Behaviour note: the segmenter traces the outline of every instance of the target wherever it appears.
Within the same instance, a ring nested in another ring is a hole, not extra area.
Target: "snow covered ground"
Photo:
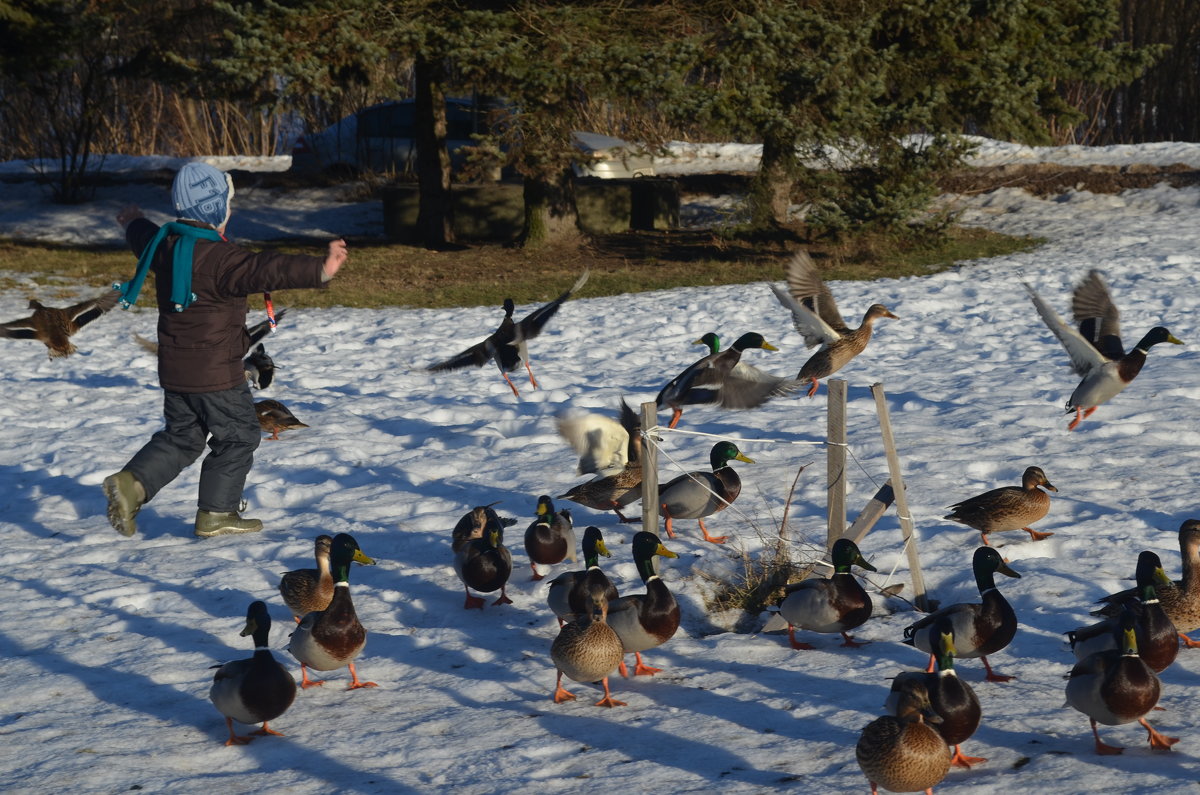
[[[700,353],[690,342],[711,329],[729,340],[756,330],[782,350],[747,354],[751,363],[780,374],[794,373],[809,354],[765,283],[602,298],[573,298],[530,348],[542,389],[515,398],[493,369],[429,375],[423,368],[486,336],[500,319],[499,308],[440,310],[293,310],[266,345],[281,369],[265,395],[282,401],[311,427],[262,444],[247,489],[251,510],[268,528],[260,535],[198,540],[191,536],[198,468],[189,470],[141,511],[138,536],[122,539],[107,526],[100,486],[162,422],[153,360],[132,338],[154,335],[152,311],[113,312],[77,334],[78,355],[50,361],[39,344],[6,339],[0,371],[0,559],[5,567],[0,604],[0,789],[11,792],[441,792],[474,793],[867,791],[853,754],[859,730],[881,712],[892,675],[923,666],[925,656],[899,643],[902,628],[920,616],[903,600],[875,593],[876,615],[854,634],[871,645],[845,650],[836,636],[808,636],[818,651],[793,652],[782,634],[729,632],[735,617],[705,612],[711,576],[730,576],[773,535],[798,466],[805,464],[789,517],[799,556],[823,541],[825,396],[779,400],[746,413],[691,407],[679,428],[736,440],[755,464],[738,464],[745,491],[709,528],[732,539],[724,548],[701,541],[694,522],[680,521],[661,572],[684,609],[678,636],[645,656],[664,673],[610,683],[626,708],[595,709],[590,686],[574,685],[580,700],[556,707],[549,648],[557,630],[540,583],[531,583],[520,540],[540,494],[560,494],[576,482],[574,457],[555,431],[554,416],[571,408],[613,413],[622,396],[637,406]],[[1095,598],[1128,586],[1139,551],[1153,548],[1177,577],[1176,530],[1199,511],[1193,496],[1200,463],[1200,333],[1200,190],[1159,188],[1109,196],[1074,192],[1046,201],[1009,189],[963,200],[968,222],[1051,240],[1042,250],[963,265],[932,277],[830,285],[848,319],[878,300],[901,318],[880,323],[869,350],[839,374],[849,382],[850,510],[852,517],[888,475],[870,384],[884,384],[930,595],[944,605],[978,598],[969,567],[979,534],[941,519],[947,505],[996,486],[1016,484],[1027,465],[1041,466],[1059,490],[1038,529],[1056,534],[1039,543],[1018,532],[993,538],[1022,579],[998,583],[1022,622],[1013,644],[990,660],[1012,683],[987,684],[975,659],[957,666],[983,702],[984,723],[963,749],[988,763],[948,774],[938,792],[1193,792],[1200,777],[1199,652],[1186,649],[1163,675],[1163,707],[1151,722],[1182,741],[1170,752],[1150,752],[1137,725],[1101,729],[1106,742],[1128,746],[1122,757],[1096,757],[1086,717],[1064,706],[1064,675],[1073,661],[1060,633],[1084,623]],[[281,571],[310,566],[314,536],[349,531],[380,565],[352,570],[352,592],[369,639],[358,673],[380,687],[346,692],[347,672],[334,672],[270,725],[287,735],[226,748],[224,722],[206,698],[214,664],[250,655],[250,639],[238,637],[249,602],[264,599],[276,622],[271,644],[282,661],[290,620],[276,590]],[[1126,346],[1160,323],[1188,344],[1155,347],[1135,384],[1069,434],[1061,407],[1076,383],[1063,349],[1038,318],[1020,283],[1026,279],[1064,315],[1072,286],[1093,266],[1102,270],[1123,313]],[[131,199],[166,217],[162,188],[133,185],[75,209],[48,206],[26,182],[0,184],[0,235],[95,243],[115,241],[114,209]],[[497,501],[500,513],[519,519],[506,538],[517,562],[508,592],[516,604],[468,612],[451,565],[450,529],[471,506]],[[307,193],[286,206],[239,188],[232,230],[245,238],[253,226],[362,235],[378,212]],[[862,543],[876,587],[909,580],[895,510]],[[598,524],[615,554],[603,564],[623,593],[639,589],[628,543],[636,528],[572,504],[577,527]],[[1007,157],[1059,157],[1115,163],[1197,160],[1196,145],[1044,153],[994,144]],[[660,479],[706,465],[712,438],[664,432]],[[38,289],[31,283],[0,295],[0,318],[19,318]]]

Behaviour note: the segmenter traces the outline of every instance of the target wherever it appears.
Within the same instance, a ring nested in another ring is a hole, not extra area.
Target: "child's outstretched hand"
[[[116,219],[123,229],[133,221],[144,216],[142,212],[138,206],[134,204],[124,206],[117,214]]]
[[[347,258],[347,245],[343,238],[329,242],[328,254],[323,266],[323,272],[326,280],[332,279],[338,271]]]

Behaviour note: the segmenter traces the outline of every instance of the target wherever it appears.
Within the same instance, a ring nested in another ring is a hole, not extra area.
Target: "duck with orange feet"
[[[330,555],[330,564],[334,585],[334,595],[325,609],[306,614],[293,632],[287,650],[301,663],[302,677],[301,688],[324,684],[319,680],[309,680],[306,669],[328,671],[348,667],[352,680],[349,689],[378,686],[374,683],[358,679],[354,661],[365,648],[367,632],[359,620],[350,594],[349,579],[350,566],[360,549],[356,540],[350,534],[340,533],[333,537]]]
[[[705,540],[714,543],[725,543],[727,536],[715,537],[709,534],[703,519],[723,510],[737,499],[741,490],[741,481],[736,471],[730,466],[730,462],[735,460],[747,463],[755,463],[740,451],[733,442],[721,441],[714,445],[710,452],[711,472],[695,471],[678,476],[659,488],[658,501],[661,516],[665,518],[665,529],[669,538],[674,538],[673,519],[697,519]]]
[[[1057,488],[1051,484],[1041,468],[1032,465],[1024,471],[1021,486],[1006,486],[993,489],[950,506],[952,513],[942,518],[969,526],[981,532],[981,543],[989,546],[988,537],[989,533],[1022,530],[1028,533],[1033,541],[1044,540],[1054,534],[1032,530],[1029,525],[1047,516],[1050,505],[1050,495],[1039,487],[1056,492]]]
[[[969,684],[958,677],[953,666],[955,652],[953,624],[946,616],[938,621],[934,631],[936,646],[935,658],[937,670],[933,672],[903,672],[894,679],[887,703],[888,711],[895,716],[898,705],[898,693],[909,679],[924,683],[933,710],[942,720],[933,726],[953,752],[951,766],[967,768],[985,762],[987,758],[966,756],[959,745],[974,734],[981,721],[982,711],[978,698]]]
[[[643,664],[641,652],[661,645],[671,638],[679,627],[681,615],[678,603],[657,570],[657,557],[676,558],[676,554],[665,547],[654,533],[646,531],[636,533],[631,544],[635,566],[646,588],[644,593],[624,595],[609,605],[608,622],[620,638],[624,654],[635,653],[635,675],[652,675],[662,670]],[[623,677],[629,675],[623,658],[618,667]]]
[[[875,567],[865,560],[856,544],[848,538],[836,540],[831,553],[834,571],[830,578],[809,578],[786,586],[784,596],[779,603],[779,615],[788,622],[788,634],[791,647],[798,650],[813,650],[813,645],[796,641],[795,628],[821,633],[842,633],[844,647],[859,647],[865,644],[854,641],[847,632],[862,625],[870,618],[873,608],[871,598],[851,572],[851,567],[856,565],[869,571],[876,571]]]
[[[986,657],[1007,647],[1014,637],[1018,626],[1017,618],[1014,610],[995,585],[994,576],[998,572],[1017,579],[1021,575],[1010,568],[995,549],[989,546],[976,548],[973,558],[972,568],[977,587],[982,598],[981,603],[958,603],[938,610],[904,629],[904,643],[930,654],[929,672],[933,671],[936,663],[938,626],[943,619],[951,621],[957,658],[981,658],[985,668],[987,681],[1006,682],[1015,678],[994,673]]]
[[[1097,723],[1114,726],[1136,721],[1148,730],[1150,747],[1156,750],[1168,750],[1180,740],[1160,734],[1144,718],[1158,703],[1161,687],[1158,677],[1139,655],[1135,627],[1136,619],[1131,609],[1124,608],[1115,631],[1117,638],[1117,648],[1094,653],[1076,664],[1069,673],[1065,696],[1069,705],[1089,717],[1095,741],[1096,754],[1112,755],[1121,754],[1124,748],[1107,744],[1100,740]]]

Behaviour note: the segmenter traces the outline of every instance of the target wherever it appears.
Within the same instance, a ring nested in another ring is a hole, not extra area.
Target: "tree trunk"
[[[794,142],[769,135],[764,136],[760,166],[749,196],[752,226],[759,229],[780,228],[787,226],[789,222],[788,212],[791,205],[791,196],[798,164]]]
[[[427,249],[441,249],[454,244],[451,166],[446,144],[447,130],[444,89],[440,77],[440,65],[419,58],[414,65],[415,88],[414,105],[414,122],[419,199],[417,226],[417,237]]]
[[[579,237],[578,215],[574,195],[574,186],[569,171],[562,171],[549,178],[526,176],[523,190],[525,213],[524,226],[519,242],[524,248],[536,248],[552,242],[562,242]]]

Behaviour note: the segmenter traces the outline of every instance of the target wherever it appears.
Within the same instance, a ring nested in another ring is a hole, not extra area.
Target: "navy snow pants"
[[[147,502],[200,456],[207,442],[210,451],[202,463],[197,504],[199,509],[212,512],[238,512],[246,479],[253,462],[253,455],[261,440],[261,431],[248,385],[244,383],[229,390],[203,393],[179,393],[164,391],[165,427],[153,435],[149,441],[125,466],[144,487]]]

